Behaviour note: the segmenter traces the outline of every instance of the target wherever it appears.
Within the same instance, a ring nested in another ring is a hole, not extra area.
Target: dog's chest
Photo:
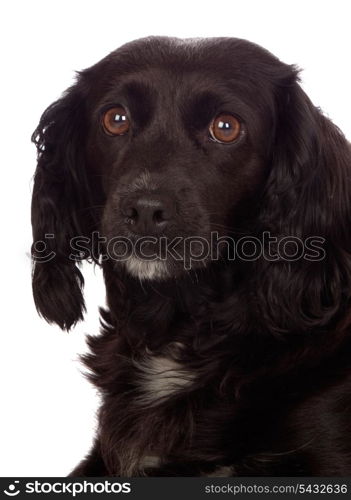
[[[133,362],[135,373],[134,373],[137,390],[136,402],[141,405],[149,406],[150,405],[160,404],[166,400],[178,395],[188,392],[194,384],[196,377],[195,371],[190,368],[175,356],[179,351],[179,346],[171,347],[163,354],[157,354],[147,353],[141,360]]]
[[[181,354],[184,349],[184,345],[179,342],[170,342],[162,352],[156,353],[146,349],[145,353],[139,360],[133,360],[134,380],[136,387],[135,401],[138,405],[146,407],[158,405],[174,397],[188,392],[194,384],[196,379],[196,372],[186,363],[181,358]]]
[[[139,361],[133,360],[133,372],[134,388],[133,395],[129,392],[127,405],[121,409],[122,420],[130,422],[127,441],[124,430],[118,447],[121,452],[120,463],[123,468],[122,472],[127,475],[153,475],[157,475],[160,469],[172,470],[185,463],[192,462],[195,453],[199,460],[207,464],[222,457],[220,434],[217,430],[221,420],[216,418],[209,402],[213,400],[213,388],[210,380],[204,378],[203,371],[199,370],[191,363],[182,361],[181,352],[184,347],[179,344],[167,346],[164,352],[156,354],[148,350]],[[226,471],[218,470],[215,475],[231,475]],[[221,403],[216,399],[216,405],[221,413]],[[201,473],[201,468],[194,470],[194,475]],[[124,452],[128,448],[128,457]],[[202,407],[205,399],[206,405]]]
[[[190,428],[187,396],[197,390],[197,374],[187,363],[182,361],[181,352],[185,347],[179,343],[174,342],[168,345],[161,351],[156,352],[146,349],[140,356],[129,359],[131,364],[124,366],[124,370],[119,374],[120,378],[129,377],[130,383],[124,392],[120,396],[116,395],[116,412],[117,436],[116,450],[119,456],[119,462],[123,470],[117,472],[129,475],[143,475],[147,469],[157,468],[171,460],[171,456],[180,454],[189,440],[188,432]]]

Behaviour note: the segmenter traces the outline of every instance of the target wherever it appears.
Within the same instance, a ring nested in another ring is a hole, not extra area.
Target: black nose
[[[174,218],[175,212],[174,204],[172,200],[160,195],[154,194],[150,195],[144,194],[140,196],[132,196],[123,200],[121,204],[121,209],[122,213],[125,218],[125,222],[129,225],[131,230],[136,233],[146,235],[159,232],[166,228],[169,222]]]

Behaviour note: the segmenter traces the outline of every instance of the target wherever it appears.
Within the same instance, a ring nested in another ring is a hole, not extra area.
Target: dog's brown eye
[[[225,143],[230,143],[236,140],[240,133],[241,127],[240,123],[238,119],[232,115],[228,114],[220,114],[213,120],[210,126],[209,130],[212,137],[216,142]]]
[[[121,106],[117,106],[107,110],[104,114],[102,119],[104,129],[107,134],[112,135],[123,135],[127,133],[130,126],[130,122],[128,118],[126,110]]]

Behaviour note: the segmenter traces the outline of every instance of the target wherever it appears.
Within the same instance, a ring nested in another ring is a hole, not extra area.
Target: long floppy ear
[[[38,161],[34,179],[32,206],[33,243],[32,247],[33,267],[33,295],[38,312],[49,322],[55,322],[63,329],[69,330],[76,322],[82,319],[85,308],[82,292],[84,281],[81,273],[77,266],[79,262],[73,258],[70,242],[73,237],[89,235],[90,220],[88,210],[91,205],[84,155],[84,148],[86,133],[86,121],[83,91],[78,83],[69,89],[61,98],[46,109],[41,118],[38,126],[31,139],[36,145],[38,153]],[[87,254],[80,257],[85,258]]]
[[[270,331],[277,333],[288,332],[304,333],[312,329],[326,330],[332,328],[339,331],[351,323],[347,316],[351,295],[351,156],[350,145],[339,129],[314,106],[298,84],[295,76],[288,86],[282,89],[278,99],[276,128],[271,160],[271,170],[262,202],[261,219],[261,229],[269,231],[272,237],[277,237],[277,248],[285,237],[285,248],[290,255],[283,254],[276,260],[263,258],[255,271],[257,278],[256,284],[262,307],[261,313]],[[290,258],[292,247],[296,248],[296,241],[300,241],[301,250],[296,258]],[[291,241],[289,250],[289,236]]]

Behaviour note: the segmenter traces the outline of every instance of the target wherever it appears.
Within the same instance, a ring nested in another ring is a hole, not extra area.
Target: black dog
[[[33,287],[36,306],[43,317],[67,330],[83,317],[82,276],[78,267],[80,261],[87,258],[102,266],[107,288],[108,311],[102,311],[102,335],[89,338],[91,353],[84,359],[102,396],[98,433],[91,453],[71,474],[83,476],[184,475],[272,476],[285,475],[351,475],[351,340],[350,336],[351,258],[351,151],[342,133],[316,109],[299,86],[296,68],[283,63],[262,48],[243,40],[226,38],[193,40],[148,38],[125,45],[89,69],[79,73],[76,84],[45,111],[33,136],[38,152],[32,208],[34,269]]]

